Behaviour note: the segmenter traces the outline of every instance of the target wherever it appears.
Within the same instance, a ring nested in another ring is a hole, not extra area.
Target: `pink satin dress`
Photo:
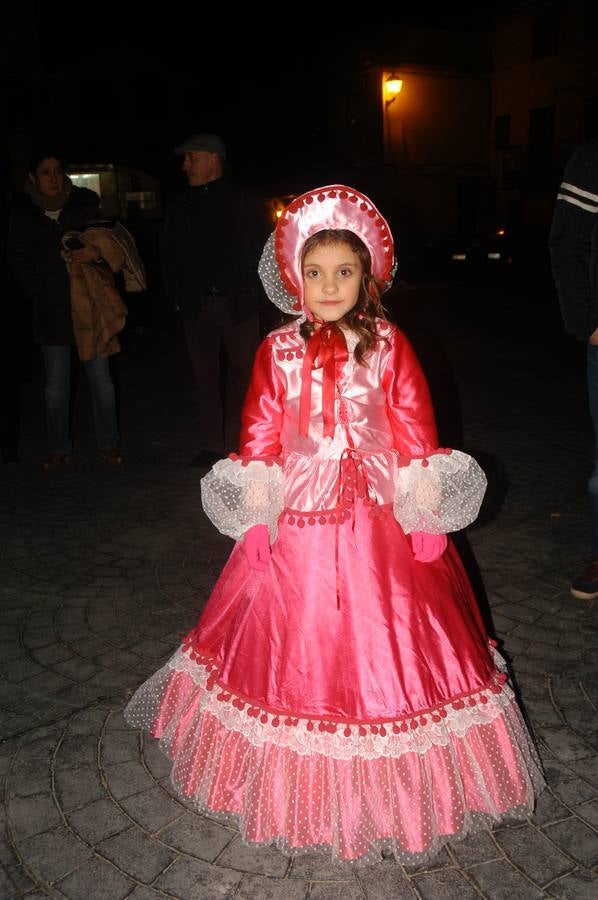
[[[198,623],[169,663],[139,689],[125,713],[132,724],[149,728],[173,760],[173,780],[181,794],[207,813],[235,821],[246,841],[276,845],[289,855],[321,848],[336,858],[367,865],[389,851],[402,863],[419,863],[437,853],[441,845],[508,816],[527,816],[543,783],[537,758],[499,659],[485,632],[472,589],[451,540],[441,558],[431,564],[414,561],[409,537],[392,514],[399,467],[424,464],[439,451],[427,385],[410,345],[398,329],[381,322],[379,342],[363,367],[352,357],[336,363],[333,436],[323,437],[323,369],[312,370],[308,429],[299,428],[305,344],[294,324],[271,333],[259,349],[244,411],[240,457],[283,466],[284,502],[268,570],[259,573],[248,566],[241,542],[236,544]]]

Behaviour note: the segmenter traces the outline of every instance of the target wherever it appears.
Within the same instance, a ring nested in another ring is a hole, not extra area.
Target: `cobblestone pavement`
[[[229,551],[231,542],[215,533],[200,511],[198,473],[185,465],[195,451],[190,384],[178,329],[139,338],[119,360],[127,463],[121,468],[103,466],[93,448],[86,390],[82,386],[77,451],[70,467],[45,474],[38,467],[44,453],[39,379],[27,385],[22,463],[0,471],[0,672],[2,818],[0,892],[1,897],[118,898],[280,898],[284,900],[381,900],[385,898],[593,898],[598,896],[598,618],[596,606],[571,600],[567,581],[584,564],[589,527],[584,487],[592,449],[583,394],[582,356],[553,329],[538,337],[536,328],[527,329],[514,300],[470,292],[467,303],[455,288],[405,292],[401,309],[416,309],[423,300],[457,377],[468,445],[488,460],[494,506],[499,507],[503,469],[510,486],[500,512],[469,532],[496,628],[538,741],[549,784],[531,820],[482,833],[443,852],[427,867],[409,871],[389,861],[356,872],[309,855],[291,861],[275,850],[247,848],[234,830],[200,816],[171,793],[168,764],[151,740],[127,727],[120,712],[131,691],[167,658],[196,617]],[[493,309],[491,325],[482,321],[481,308]]]

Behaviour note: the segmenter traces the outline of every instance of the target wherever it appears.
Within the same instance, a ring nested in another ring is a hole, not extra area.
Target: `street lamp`
[[[392,130],[391,115],[389,111],[391,106],[395,101],[398,95],[402,91],[403,82],[393,70],[390,74],[383,75],[382,82],[383,107],[384,149],[385,161],[393,162]],[[399,127],[401,127],[400,116],[399,118]]]
[[[403,81],[393,72],[386,77],[383,84],[383,88],[385,104],[386,111],[394,102],[402,89]]]

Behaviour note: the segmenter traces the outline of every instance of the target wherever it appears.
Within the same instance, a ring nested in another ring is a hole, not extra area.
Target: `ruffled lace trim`
[[[216,684],[218,665],[193,648],[194,632],[190,633],[183,650],[138,689],[123,713],[131,726],[148,728],[172,763],[171,779],[177,793],[210,816],[237,825],[244,840],[258,845],[273,845],[291,855],[324,850],[334,859],[361,865],[376,862],[382,849],[406,865],[425,861],[445,843],[509,817],[529,815],[543,782],[538,759],[511,693],[497,671],[484,689],[394,722],[345,723],[301,718],[285,720],[275,711],[256,706]]]
[[[423,531],[435,534],[443,534],[463,529],[475,521],[480,509],[487,483],[485,475],[474,458],[460,451],[440,450],[427,457],[399,463],[396,494],[393,507],[394,515],[406,534],[416,531]]]
[[[284,495],[283,474],[279,461],[272,458],[264,459],[246,459],[233,455],[233,457],[218,461],[201,480],[202,505],[208,517],[220,532],[238,541],[248,529],[257,524],[268,525],[271,543],[276,539],[278,519],[284,506]]]
[[[271,302],[286,314],[299,315],[301,311],[301,305],[297,297],[291,294],[283,283],[276,258],[275,247],[275,231],[273,231],[266,242],[258,267],[258,272],[267,295]]]
[[[498,669],[484,688],[466,695],[452,697],[446,703],[396,719],[364,722],[312,717],[298,717],[258,705],[218,684],[218,668],[216,663],[193,646],[192,633],[162,671],[190,677],[198,693],[203,695],[196,710],[198,714],[210,713],[227,729],[240,733],[254,746],[269,743],[292,750],[301,755],[320,754],[333,759],[399,757],[406,753],[424,754],[433,746],[448,746],[455,735],[461,737],[474,725],[487,725],[502,715],[513,702],[513,693],[507,682],[507,675]],[[188,688],[180,699],[188,701]],[[497,664],[505,665],[497,653]]]
[[[466,838],[491,830],[503,817],[500,811],[486,812],[471,811],[464,815],[462,827],[451,834],[437,834],[426,850],[405,849],[399,837],[380,838],[361,848],[355,856],[349,855],[339,839],[333,843],[309,842],[297,847],[293,840],[282,835],[261,840],[253,837],[243,814],[213,809],[209,804],[197,796],[189,797],[179,782],[173,777],[172,784],[179,796],[191,803],[198,812],[226,826],[234,828],[240,832],[242,842],[252,850],[264,848],[274,848],[287,857],[295,859],[308,855],[321,856],[324,864],[329,862],[334,866],[342,867],[349,873],[374,866],[384,861],[386,866],[391,861],[411,868],[421,867],[436,860],[443,847],[460,843]],[[523,803],[507,810],[508,824],[528,819],[533,814],[535,799],[546,786],[540,771],[535,764],[529,775],[528,795]],[[169,759],[168,752],[163,750]]]

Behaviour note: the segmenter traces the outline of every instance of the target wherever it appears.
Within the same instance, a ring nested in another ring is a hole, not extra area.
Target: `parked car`
[[[498,229],[483,242],[482,249],[484,274],[488,277],[503,276],[522,278],[542,276],[550,271],[550,264],[548,247],[549,225],[521,226],[516,229]]]
[[[538,278],[550,273],[548,246],[549,225],[534,225],[515,228],[497,228],[487,233],[468,238],[448,236],[429,245],[428,254],[429,266],[442,277],[459,278],[487,281]]]

